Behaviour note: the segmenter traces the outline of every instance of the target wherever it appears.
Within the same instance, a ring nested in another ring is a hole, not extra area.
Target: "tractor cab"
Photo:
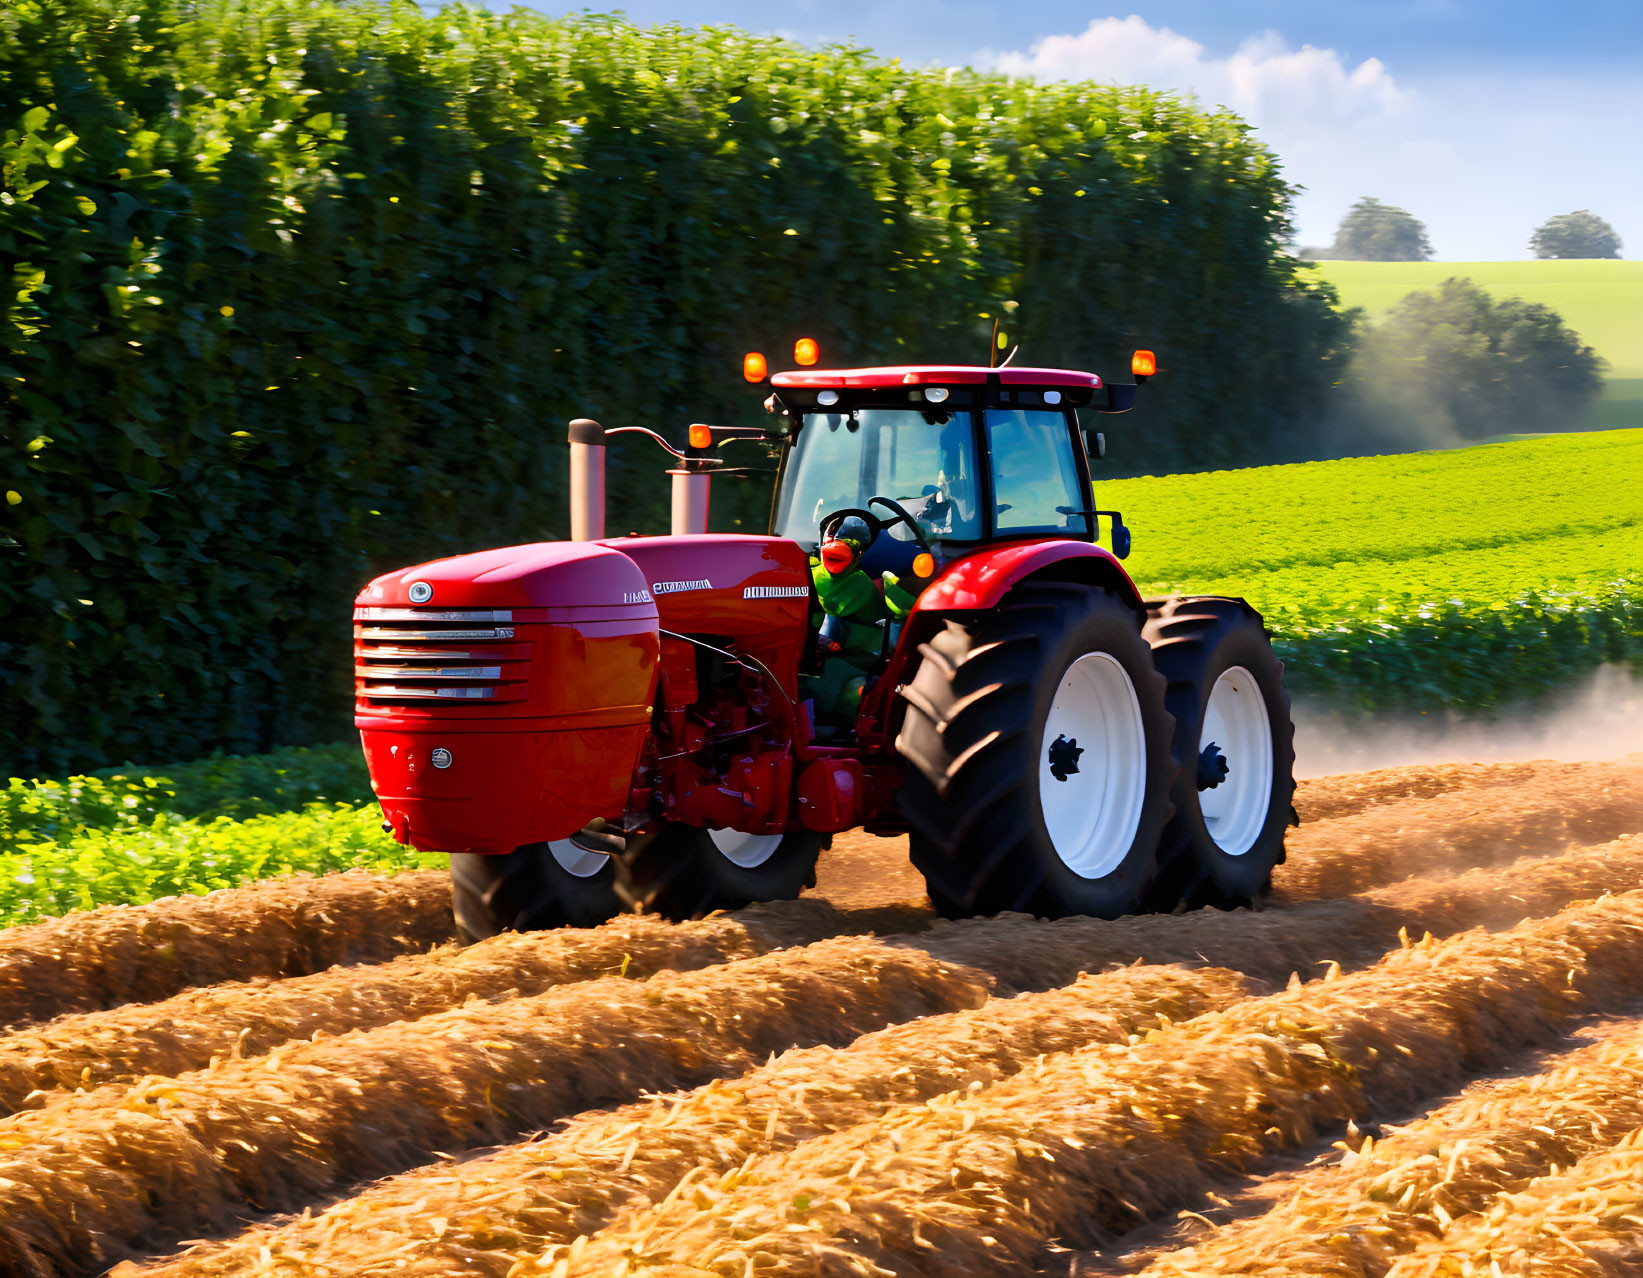
[[[771,534],[795,541],[811,555],[816,641],[807,655],[805,690],[813,699],[819,734],[849,734],[865,694],[893,649],[918,594],[945,564],[973,549],[1021,538],[1095,539],[1088,461],[1076,410],[1105,392],[1096,374],[1042,369],[993,369],[971,366],[904,366],[870,369],[782,372],[772,377],[768,411],[786,418],[785,444],[771,519]]]
[[[1076,409],[1093,405],[1107,412],[1110,392],[1095,374],[1051,369],[920,366],[850,370],[800,370],[775,374],[768,409],[788,419],[787,442],[772,518],[772,532],[814,550],[823,518],[835,509],[866,508],[878,497],[910,515],[898,518],[888,540],[880,538],[864,568],[906,570],[922,547],[943,561],[969,548],[1019,538],[1050,537],[1095,540],[1087,456]]]

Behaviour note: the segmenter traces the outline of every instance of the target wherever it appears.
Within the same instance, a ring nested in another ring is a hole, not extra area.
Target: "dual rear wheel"
[[[1019,589],[1003,607],[971,619],[951,619],[921,650],[925,660],[903,693],[909,708],[897,746],[910,765],[901,805],[911,827],[911,853],[938,908],[953,916],[1015,909],[1047,917],[1079,913],[1103,916],[1204,904],[1247,905],[1264,892],[1273,866],[1281,859],[1292,788],[1288,701],[1259,617],[1240,600],[1163,600],[1143,619],[1114,592],[1072,584],[1044,583]]]

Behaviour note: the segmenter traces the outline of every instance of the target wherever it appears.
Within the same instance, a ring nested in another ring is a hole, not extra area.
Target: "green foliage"
[[[1135,530],[1134,575],[1153,590],[1243,595],[1264,613],[1295,690],[1372,708],[1481,709],[1543,693],[1605,662],[1643,661],[1643,575],[1636,550],[1643,535],[1643,431],[1617,431],[1561,436],[1460,450],[1111,482],[1097,486],[1100,505],[1118,507]]]
[[[323,873],[361,866],[387,872],[446,863],[442,855],[411,852],[380,831],[381,813],[374,805],[361,808],[313,803],[298,811],[237,821],[222,816],[208,820],[177,819],[162,814],[148,825],[87,830],[62,841],[36,845],[21,853],[0,857],[0,928],[103,904],[142,903],[173,894],[196,894],[295,872]]]
[[[1536,257],[1543,259],[1615,259],[1620,257],[1621,239],[1606,220],[1586,210],[1551,217],[1533,232],[1529,247]]]
[[[1352,206],[1339,225],[1333,246],[1323,254],[1328,258],[1349,260],[1410,261],[1429,259],[1432,251],[1424,224],[1403,209],[1383,203],[1372,197],[1364,197]]]
[[[1549,306],[1512,297],[1497,302],[1470,280],[1449,278],[1434,292],[1410,292],[1380,323],[1367,330],[1352,361],[1347,382],[1361,435],[1375,434],[1389,442],[1476,440],[1499,434],[1550,430],[1581,419],[1603,387],[1601,358]]]
[[[54,771],[338,737],[348,699],[347,606],[358,585],[385,568],[563,531],[565,420],[581,415],[679,432],[688,420],[751,421],[758,402],[736,376],[742,350],[763,348],[777,363],[800,332],[819,337],[829,363],[978,358],[997,314],[1036,362],[1113,369],[1132,345],[1157,346],[1177,370],[1149,393],[1143,465],[1208,466],[1279,455],[1320,406],[1349,330],[1324,287],[1285,255],[1290,194],[1272,156],[1237,118],[1142,89],[1017,83],[998,76],[909,70],[856,49],[814,50],[725,28],[640,30],[614,19],[298,0],[12,0],[0,9],[0,259],[6,263],[6,335],[0,350],[0,730],[15,770]],[[664,526],[660,456],[629,440],[612,457],[612,531]],[[750,490],[736,507],[750,522],[765,503]]]
[[[371,796],[361,750],[354,742],[310,749],[288,748],[264,755],[241,758],[210,758],[148,772],[112,769],[93,776],[75,776],[60,780],[28,780],[12,777],[0,794],[0,856],[38,843],[66,840],[88,830],[137,829],[166,817],[221,817],[236,819],[292,811],[315,801],[367,802]]]

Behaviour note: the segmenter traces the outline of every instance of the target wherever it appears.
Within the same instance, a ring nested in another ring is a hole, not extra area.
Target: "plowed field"
[[[0,1275],[488,1275],[705,1275],[1254,1274],[1383,1276],[1643,1273],[1643,757],[1606,763],[1419,767],[1302,782],[1289,852],[1265,909],[1116,920],[936,919],[900,840],[837,838],[809,896],[680,925],[631,916],[603,926],[456,944],[436,876],[344,874],[74,915],[0,936]]]

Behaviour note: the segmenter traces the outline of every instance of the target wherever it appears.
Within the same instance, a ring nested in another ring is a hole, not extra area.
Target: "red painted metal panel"
[[[526,843],[563,837],[596,818],[621,814],[648,729],[656,685],[659,645],[657,609],[639,566],[620,552],[588,543],[539,543],[441,560],[377,578],[359,597],[355,606],[356,718],[374,788],[396,836],[426,850],[504,852]]]
[[[771,384],[778,388],[889,388],[930,384],[963,385],[985,385],[995,375],[1003,386],[1100,387],[1103,383],[1098,375],[1083,371],[1021,367],[991,369],[981,366],[899,366],[838,370],[809,369],[785,371],[771,376]]]
[[[984,609],[996,606],[1010,588],[1028,576],[1058,564],[1080,560],[1091,561],[1083,567],[1111,576],[1135,604],[1141,599],[1119,561],[1108,551],[1091,543],[1061,539],[1019,542],[982,548],[949,565],[936,580],[921,593],[914,607],[915,612]]]

